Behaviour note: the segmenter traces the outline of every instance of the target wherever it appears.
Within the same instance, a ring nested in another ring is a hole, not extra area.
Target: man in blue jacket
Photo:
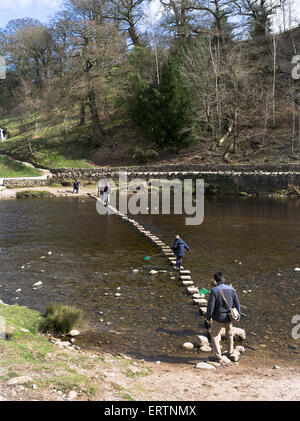
[[[206,318],[208,323],[211,325],[211,336],[213,351],[218,362],[221,362],[222,356],[220,344],[221,336],[221,329],[225,328],[227,340],[227,349],[229,357],[234,352],[234,345],[232,327],[232,323],[228,313],[230,308],[236,308],[241,315],[239,299],[233,287],[225,284],[225,278],[221,272],[218,272],[214,275],[214,279],[212,283],[213,287],[210,293],[208,301]]]
[[[182,260],[185,254],[185,250],[189,251],[190,249],[188,245],[181,239],[179,235],[176,235],[173,245],[173,249],[174,253],[175,254],[177,259],[176,262],[176,269],[183,269],[182,264]]]

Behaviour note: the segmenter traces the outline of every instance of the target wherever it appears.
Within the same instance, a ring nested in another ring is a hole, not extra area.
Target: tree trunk
[[[85,125],[85,119],[86,115],[85,110],[85,100],[81,100],[80,107],[80,118],[79,127],[81,127]]]
[[[89,106],[91,111],[92,121],[93,125],[94,137],[97,141],[97,142],[100,146],[104,137],[104,132],[101,126],[96,101],[96,97],[95,92],[93,88],[90,88],[88,96],[89,98]]]

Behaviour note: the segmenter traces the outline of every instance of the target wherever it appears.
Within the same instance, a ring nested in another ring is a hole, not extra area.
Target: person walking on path
[[[101,181],[100,181],[97,183],[98,197],[102,198],[104,191],[104,187]]]
[[[110,196],[111,192],[110,183],[107,183],[107,184],[104,189],[103,199],[103,203],[104,202],[106,206],[110,203]]]
[[[214,355],[218,363],[222,361],[222,356],[220,344],[221,336],[221,329],[225,328],[227,340],[227,345],[228,357],[230,358],[234,351],[234,345],[232,323],[229,313],[230,309],[235,307],[241,316],[241,313],[239,299],[233,287],[226,284],[225,278],[221,272],[217,272],[214,276],[214,280],[212,282],[213,287],[211,290],[208,301],[206,319],[211,328],[211,338]]]
[[[78,195],[79,191],[79,187],[80,183],[78,179],[74,182],[73,187],[73,193],[72,191],[73,195],[75,191]]]
[[[185,241],[181,239],[179,235],[176,235],[173,245],[173,249],[174,253],[175,254],[177,259],[176,262],[176,269],[183,269],[182,262],[182,260],[185,254],[185,250],[190,251],[190,250],[189,246],[185,243]]]

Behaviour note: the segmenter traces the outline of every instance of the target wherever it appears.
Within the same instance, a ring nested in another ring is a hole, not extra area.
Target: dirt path
[[[46,191],[50,193],[56,197],[68,197],[73,198],[78,197],[82,198],[84,197],[88,197],[88,194],[97,194],[96,187],[84,187],[79,189],[79,194],[72,194],[73,189],[70,187],[52,187],[44,186],[42,187],[26,187],[22,188],[0,189],[0,199],[15,199],[17,192],[26,191],[30,190],[31,191]]]
[[[198,369],[191,365],[146,363],[142,361],[116,359],[105,353],[104,362],[84,372],[93,379],[97,377],[96,383],[98,391],[95,396],[91,397],[79,392],[75,400],[112,401],[242,401],[300,401],[300,368],[283,367],[278,369],[246,366],[242,363],[220,368],[214,371],[209,371]],[[60,401],[69,400],[68,393],[64,394],[57,389],[49,388],[45,390],[35,390],[21,386],[10,387],[0,380],[0,400],[19,401],[19,400]],[[126,370],[124,370],[124,362],[126,362]],[[151,374],[145,374],[146,369]],[[95,376],[96,371],[101,375]],[[129,370],[132,375],[127,375]]]

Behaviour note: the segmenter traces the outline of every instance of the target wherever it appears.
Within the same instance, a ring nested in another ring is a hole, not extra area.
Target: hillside
[[[108,110],[103,110],[102,97],[98,100],[99,117],[105,134],[101,140],[95,140],[92,115],[88,106],[85,111],[85,125],[79,125],[80,106],[67,113],[57,105],[52,111],[47,113],[43,107],[40,112],[33,112],[24,119],[23,115],[11,110],[8,117],[0,117],[0,127],[8,129],[9,139],[0,143],[0,154],[10,156],[15,159],[28,162],[40,168],[72,168],[102,166],[134,166],[152,163],[221,164],[228,163],[233,165],[237,163],[257,164],[262,163],[300,163],[300,125],[298,103],[300,91],[299,81],[292,78],[292,58],[297,55],[300,44],[300,27],[264,41],[257,39],[245,41],[239,44],[239,53],[249,68],[248,78],[251,73],[249,100],[242,98],[245,103],[238,111],[239,125],[235,140],[233,131],[228,130],[226,113],[231,114],[224,101],[224,110],[223,137],[217,141],[212,139],[211,133],[203,129],[194,135],[188,146],[175,143],[164,146],[155,141],[149,134],[136,124],[123,106],[116,106],[113,94]],[[275,60],[276,64],[276,73],[274,78],[272,64],[274,57],[274,49],[273,40],[276,44]],[[275,87],[273,99],[273,84],[275,79]],[[232,150],[235,141],[235,151]]]

